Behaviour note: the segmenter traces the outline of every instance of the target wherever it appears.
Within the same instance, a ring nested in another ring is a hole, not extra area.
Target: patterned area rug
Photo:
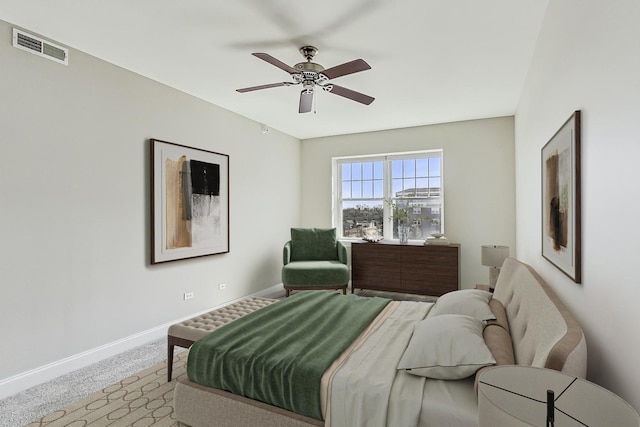
[[[128,426],[140,427],[145,426],[186,426],[175,420],[173,413],[173,391],[177,379],[186,375],[186,360],[188,352],[184,351],[174,357],[173,372],[173,381],[166,383],[167,370],[166,361],[151,367],[125,379],[69,406],[46,416],[27,425],[27,427],[45,426],[50,427],[67,426],[71,427],[90,426],[96,427],[109,426],[113,427]]]

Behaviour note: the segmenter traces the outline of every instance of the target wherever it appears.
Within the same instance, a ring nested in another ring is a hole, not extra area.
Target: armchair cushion
[[[284,286],[307,286],[311,287],[341,285],[346,285],[349,280],[349,271],[348,266],[336,260],[330,260],[328,261],[299,261],[291,262],[284,266],[282,270],[282,279]]]
[[[291,261],[333,260],[338,260],[336,232],[335,228],[328,229],[312,228],[291,228]]]

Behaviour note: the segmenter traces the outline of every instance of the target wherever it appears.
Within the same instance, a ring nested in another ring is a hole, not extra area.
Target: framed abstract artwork
[[[541,150],[542,176],[542,256],[577,283],[581,283],[581,195],[580,164],[580,111],[575,111],[571,116],[553,136]]]
[[[151,153],[151,264],[229,252],[229,155],[222,154],[155,139],[150,140]]]

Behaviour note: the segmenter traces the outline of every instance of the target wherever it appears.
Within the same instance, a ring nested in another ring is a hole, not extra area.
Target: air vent
[[[68,65],[68,49],[61,47],[18,29],[14,28],[13,31],[13,46],[17,48],[21,49],[66,65]]]

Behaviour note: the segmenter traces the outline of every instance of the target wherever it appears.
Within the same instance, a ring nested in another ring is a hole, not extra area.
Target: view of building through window
[[[365,236],[365,230],[375,227],[382,238],[389,239],[398,239],[398,226],[408,227],[410,239],[424,239],[434,232],[442,232],[442,208],[443,204],[442,183],[442,150],[408,154],[340,159],[336,159],[336,207],[337,205],[335,224],[343,238],[361,238]]]

